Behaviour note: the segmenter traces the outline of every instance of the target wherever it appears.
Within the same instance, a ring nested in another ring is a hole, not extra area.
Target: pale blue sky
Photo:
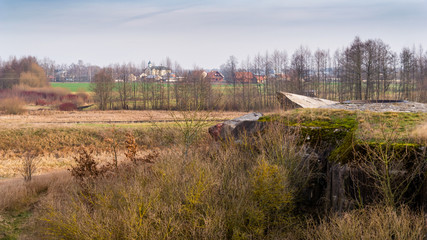
[[[103,0],[0,0],[0,57],[7,60],[10,55],[34,55],[41,58],[48,57],[59,63],[71,63],[81,59],[86,62],[103,66],[112,63],[134,62],[138,64],[143,60],[159,63],[167,56],[189,69],[195,65],[207,68],[219,67],[231,55],[244,59],[259,52],[278,50],[287,50],[289,55],[300,45],[306,46],[314,50],[318,48],[334,50],[348,45],[357,34],[363,39],[372,38],[380,38],[398,52],[405,46],[422,45],[427,48],[427,0],[302,0],[298,1],[274,0],[245,1],[241,0],[184,0],[180,1],[164,0]]]

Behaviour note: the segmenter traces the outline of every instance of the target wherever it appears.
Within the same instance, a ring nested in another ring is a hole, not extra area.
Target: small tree
[[[34,144],[34,142],[27,136],[22,139],[21,148],[18,152],[19,157],[20,156],[21,160],[21,164],[18,170],[20,172],[24,179],[24,181],[28,182],[32,180],[32,175],[36,172],[39,161],[40,163],[39,157],[43,152],[42,148],[39,146]]]
[[[118,166],[118,160],[119,142],[119,133],[116,128],[114,128],[111,130],[111,134],[110,136],[105,138],[105,143],[106,141],[109,145],[109,146],[108,150],[113,153],[114,156],[113,163],[114,166],[117,170]]]
[[[22,156],[21,160],[22,162],[20,170],[25,182],[28,182],[32,180],[32,175],[36,172],[39,161],[38,156],[39,158],[40,152],[39,150],[30,150],[23,153]]]
[[[74,158],[76,165],[69,170],[74,178],[79,184],[82,187],[83,191],[87,193],[89,190],[89,188],[95,179],[102,176],[109,169],[99,167],[93,156],[93,148],[81,147],[78,152],[78,156]]]
[[[102,110],[106,110],[108,107],[108,103],[111,102],[113,91],[114,85],[114,81],[111,68],[104,68],[98,72],[94,77],[93,81],[91,85],[91,89],[95,94],[94,98],[96,103],[99,105],[99,109]]]
[[[362,143],[354,146],[359,148],[355,150],[355,159],[353,164],[356,168],[361,170],[367,177],[367,182],[358,183],[356,178],[356,184],[360,184],[365,185],[377,192],[380,200],[388,206],[395,207],[403,202],[405,198],[410,198],[414,197],[417,191],[410,194],[408,190],[416,178],[422,176],[427,169],[426,156],[425,150],[418,148],[412,144],[399,143],[397,130],[399,127],[397,122],[390,122],[383,118],[380,125],[377,129],[381,141],[373,141],[364,138]],[[368,127],[367,131],[374,132],[375,130]]]

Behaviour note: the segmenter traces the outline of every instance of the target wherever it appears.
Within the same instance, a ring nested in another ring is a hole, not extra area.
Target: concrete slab
[[[279,99],[280,103],[281,101],[282,106],[286,106],[289,108],[317,108],[335,104],[338,104],[339,102],[329,100],[315,97],[311,97],[285,92],[277,92]]]

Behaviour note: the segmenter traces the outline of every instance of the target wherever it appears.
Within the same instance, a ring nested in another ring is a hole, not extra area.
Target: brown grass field
[[[74,111],[70,112],[56,111],[34,111],[21,115],[0,115],[0,129],[11,128],[48,127],[69,126],[73,126],[81,124],[115,124],[140,123],[161,122],[165,121],[172,122],[175,120],[183,120],[179,113],[175,113],[168,111]],[[209,113],[205,112],[201,112],[201,114],[209,114],[211,120],[220,122],[221,121],[230,119],[246,114],[243,112],[213,112]]]
[[[405,205],[393,207],[379,202],[338,214],[328,213],[320,205],[315,209],[301,207],[305,200],[300,192],[313,177],[321,173],[311,167],[317,160],[316,156],[311,154],[307,143],[300,143],[300,133],[273,122],[262,131],[263,137],[243,138],[242,142],[229,141],[217,142],[208,136],[207,127],[245,114],[244,112],[186,113],[159,111],[107,111],[73,112],[35,111],[18,116],[0,115],[0,196],[0,239],[332,239],[425,239],[427,231],[424,212],[411,209]],[[354,133],[359,139],[367,131],[366,139],[382,141],[381,134],[388,136],[388,132],[398,132],[398,140],[408,140],[407,135],[412,134],[419,139],[424,138],[426,114],[353,112],[349,111],[301,109],[267,117],[314,129],[318,127],[358,126],[365,131]],[[25,182],[21,175],[25,154],[39,147],[43,151],[37,159],[37,170],[31,181]],[[189,143],[184,140],[186,124],[198,131]],[[116,146],[119,164],[115,165],[112,146]],[[95,162],[95,168],[83,168]],[[89,155],[80,149],[91,149]],[[136,155],[131,155],[134,148]]]
[[[148,131],[153,128],[173,127],[177,122],[182,121],[184,117],[180,112],[158,111],[74,111],[70,112],[56,111],[30,111],[22,115],[0,115],[0,133],[9,133],[9,136],[24,132],[33,139],[31,144],[43,144],[39,141],[49,140],[48,146],[51,146],[62,140],[54,140],[55,133],[51,133],[51,137],[47,136],[38,138],[33,138],[32,134],[39,129],[43,131],[50,129],[64,134],[63,141],[69,141],[74,140],[72,134],[64,133],[65,129],[72,129],[77,135],[86,130],[102,134],[114,128],[121,129],[125,129],[140,130],[144,129]],[[36,175],[69,168],[74,161],[73,159],[76,155],[74,144],[70,143],[71,147],[52,150],[48,149],[38,160]],[[21,164],[20,158],[16,153],[14,146],[21,145],[22,138],[12,136],[8,140],[0,141],[10,146],[6,149],[0,146],[0,179],[15,177],[20,178],[19,168]],[[200,115],[209,116],[206,125],[208,126],[246,114],[243,112],[200,112]],[[101,162],[112,155],[102,150],[96,155]],[[124,157],[122,153],[119,153],[119,160]]]

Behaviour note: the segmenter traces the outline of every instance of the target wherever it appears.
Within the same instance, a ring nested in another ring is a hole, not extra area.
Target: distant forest
[[[340,101],[353,100],[407,100],[427,103],[427,52],[420,46],[403,48],[399,53],[392,51],[390,46],[379,39],[369,39],[364,41],[356,37],[346,48],[333,51],[318,49],[314,51],[302,46],[290,55],[285,51],[274,50],[240,60],[231,55],[220,68],[216,70],[224,76],[223,83],[213,83],[207,78],[204,68],[184,69],[178,63],[174,63],[168,58],[159,65],[170,70],[164,78],[160,79],[141,77],[147,66],[143,60],[139,66],[133,63],[121,64],[113,64],[105,68],[79,62],[71,65],[58,65],[50,59],[38,59],[31,57],[19,59],[12,57],[6,61],[0,61],[0,89],[11,89],[14,85],[30,83],[35,88],[44,85],[44,79],[32,80],[33,76],[46,76],[47,81],[91,82],[95,101],[100,109],[196,109],[253,110],[273,109],[278,106],[276,91],[283,91]],[[250,76],[248,81],[242,80],[242,76]],[[44,74],[40,74],[39,66],[44,70]]]

